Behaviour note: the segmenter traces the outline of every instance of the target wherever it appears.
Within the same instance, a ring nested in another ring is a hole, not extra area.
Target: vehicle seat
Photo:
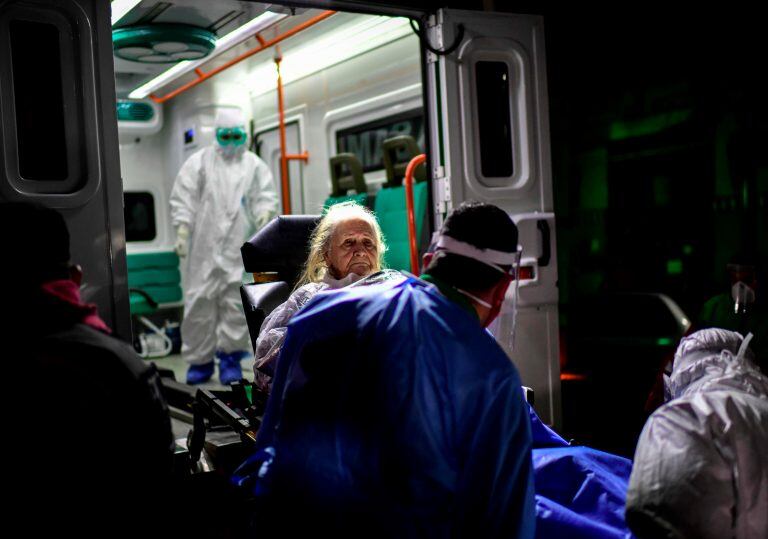
[[[383,158],[387,181],[383,186],[384,188],[397,187],[402,185],[409,162],[416,156],[422,153],[414,137],[407,135],[402,135],[387,139],[382,142]],[[426,180],[426,168],[421,166],[415,170],[414,174],[416,182],[421,182]]]
[[[370,201],[367,192],[367,188],[363,172],[363,167],[356,155],[352,153],[342,153],[330,158],[330,169],[332,190],[330,195],[326,200],[324,204],[324,209],[341,202],[352,200],[362,205],[370,207]]]
[[[384,140],[383,147],[385,168],[387,173],[387,181],[376,196],[374,210],[387,243],[388,250],[385,256],[386,267],[393,269],[411,271],[410,262],[410,246],[409,241],[405,189],[403,182],[407,166],[413,157],[421,153],[413,137],[404,135]],[[414,176],[416,182],[413,187],[414,195],[414,210],[416,225],[417,244],[422,252],[428,240],[427,229],[424,225],[427,217],[428,185],[426,181],[426,167],[422,165],[417,167]]]
[[[132,315],[144,315],[154,313],[158,304],[166,304],[179,302],[182,298],[182,292],[180,284],[181,276],[179,269],[179,260],[177,254],[171,250],[161,252],[135,253],[127,254],[128,284],[130,291],[130,307]]]
[[[152,323],[147,317],[161,309],[180,307],[182,298],[181,279],[178,255],[172,251],[133,253],[127,254],[129,297],[131,314],[149,333],[158,344],[154,347],[143,341],[145,334],[139,334],[139,354],[143,357],[161,357],[169,355],[173,348],[173,343],[164,330]]]
[[[278,306],[286,301],[299,277],[307,256],[310,236],[321,216],[313,215],[282,215],[273,219],[242,246],[241,251],[245,271],[254,275],[254,283],[241,285],[241,296],[249,332],[254,349],[263,320]]]

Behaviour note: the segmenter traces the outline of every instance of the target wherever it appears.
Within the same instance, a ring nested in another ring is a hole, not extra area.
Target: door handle
[[[537,220],[537,228],[541,231],[542,241],[542,253],[538,260],[538,267],[545,267],[549,264],[551,257],[551,236],[549,224],[547,220]]]

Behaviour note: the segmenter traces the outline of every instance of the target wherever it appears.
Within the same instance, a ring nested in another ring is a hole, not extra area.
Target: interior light
[[[111,3],[111,25],[115,26],[119,21],[122,18],[137,5],[142,1],[140,0],[113,0]]]
[[[283,50],[283,59],[280,65],[282,79],[285,85],[396,40],[412,32],[407,19],[381,16],[367,16],[361,21],[326,33],[322,38],[308,42],[294,49]],[[260,65],[250,72],[245,83],[253,96],[275,90],[275,65],[270,61]]]
[[[205,58],[198,60],[183,60],[143,85],[133,90],[128,97],[132,99],[142,99],[177,78],[197,68],[216,56],[235,46],[286,17],[286,14],[265,12],[244,25],[217,39],[214,50]]]

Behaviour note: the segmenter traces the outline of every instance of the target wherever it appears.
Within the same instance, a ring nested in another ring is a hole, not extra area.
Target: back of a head
[[[0,203],[0,241],[9,258],[1,266],[3,282],[12,284],[16,291],[29,289],[47,281],[67,278],[70,258],[69,234],[66,223],[60,213],[55,210],[39,204],[22,202]]]
[[[517,227],[506,212],[494,205],[472,201],[461,204],[448,215],[442,227],[441,234],[469,244],[480,249],[488,249],[512,253],[518,250],[518,234]],[[499,271],[487,265],[464,256],[437,251],[425,272],[455,287],[470,290],[482,290],[490,288],[499,282],[503,276]]]

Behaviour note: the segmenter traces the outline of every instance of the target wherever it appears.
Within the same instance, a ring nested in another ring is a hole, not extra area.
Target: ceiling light
[[[215,48],[217,39],[215,34],[205,29],[189,25],[173,24],[150,24],[152,25],[126,26],[117,28],[112,31],[113,46],[115,55],[123,59],[137,62],[152,63],[174,63],[184,59],[196,59],[207,57]]]

